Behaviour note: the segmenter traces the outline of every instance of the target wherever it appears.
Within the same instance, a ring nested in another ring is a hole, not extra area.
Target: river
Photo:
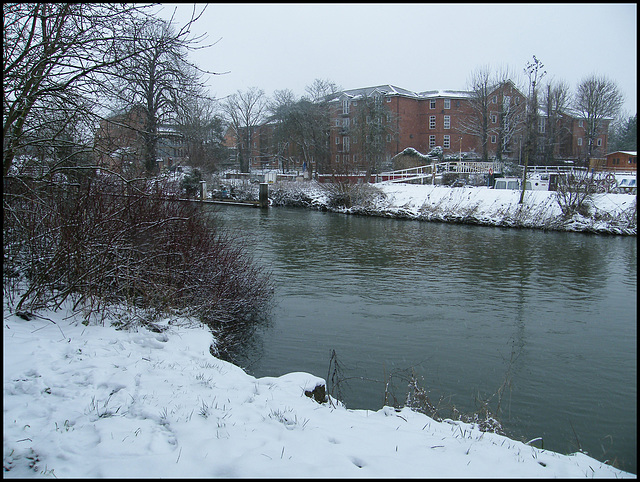
[[[215,214],[225,227],[242,234],[257,262],[271,270],[276,284],[276,303],[268,324],[235,362],[257,378],[302,371],[327,379],[333,350],[342,369],[341,399],[348,408],[379,410],[385,402],[385,383],[389,381],[387,403],[404,402],[407,375],[413,371],[432,403],[448,414],[452,405],[465,414],[479,410],[482,400],[487,401],[510,437],[524,441],[542,437],[533,445],[568,454],[581,450],[602,461],[609,460],[622,469],[637,474],[637,238],[446,224],[347,215],[292,208],[253,209],[245,207],[215,206]]]

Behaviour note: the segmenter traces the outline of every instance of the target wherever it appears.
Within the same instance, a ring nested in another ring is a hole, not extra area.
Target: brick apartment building
[[[368,99],[377,97],[391,114],[389,130],[385,137],[386,143],[383,166],[387,169],[392,169],[391,159],[406,148],[411,147],[421,153],[428,153],[437,147],[441,148],[443,158],[460,156],[463,152],[465,157],[478,158],[482,156],[482,147],[477,133],[479,128],[473,125],[474,105],[469,91],[428,91],[417,93],[389,85],[375,87],[343,91],[334,101],[333,124],[329,140],[332,152],[332,161],[337,164],[348,161],[357,166],[362,157],[360,146],[354,144],[350,135],[359,105]],[[496,157],[499,143],[503,145],[502,156],[515,159],[520,153],[519,137],[500,141],[499,121],[503,103],[507,103],[512,111],[524,109],[525,97],[509,82],[501,88],[494,90],[489,97],[489,109],[487,149],[489,157]]]
[[[353,121],[360,103],[369,98],[378,96],[389,112],[393,124],[386,136],[384,169],[392,169],[392,158],[409,147],[426,154],[437,147],[441,149],[443,159],[465,157],[469,159],[481,159],[483,151],[481,143],[479,122],[476,108],[477,102],[469,91],[427,91],[417,93],[389,85],[343,91],[333,101],[334,107],[329,141],[332,164],[338,165],[350,162],[357,166],[362,155],[361,147],[353,142]],[[487,154],[490,159],[500,159],[521,163],[523,159],[524,122],[525,116],[526,96],[509,81],[494,89],[488,96]],[[555,122],[556,138],[553,147],[552,157],[547,152],[546,157],[558,161],[587,161],[588,149],[584,121],[575,113],[563,112]],[[591,157],[602,157],[606,152],[609,119],[601,123]],[[541,110],[537,130],[541,139],[549,129],[551,121]],[[541,160],[545,155],[541,153],[537,160]]]
[[[363,136],[363,124],[377,121],[361,114],[364,107],[373,98],[386,114],[382,119],[385,129],[378,131],[377,140],[384,144],[379,153],[381,160],[375,164],[378,171],[394,169],[392,158],[409,147],[425,155],[438,147],[443,158],[481,159],[483,154],[477,110],[477,102],[470,91],[439,90],[416,92],[390,85],[382,85],[373,87],[345,90],[334,95],[330,102],[331,116],[327,139],[330,154],[328,172],[338,172],[348,165],[352,171],[365,171],[371,168],[367,158],[372,155],[365,146],[374,140]],[[507,81],[493,90],[488,97],[487,142],[487,156],[522,164],[526,97],[512,82]],[[553,145],[545,148],[553,153],[540,151],[534,162],[552,159],[556,162],[570,161],[587,163],[588,148],[584,121],[575,113],[564,111],[555,122],[547,118],[541,109],[539,118],[538,133],[541,139],[554,127],[556,134]],[[252,128],[251,146],[240,144],[245,156],[249,156],[251,169],[283,169],[283,160],[287,159],[286,169],[303,170],[301,156],[297,156],[290,146],[276,146],[274,142],[274,125],[266,123]],[[603,158],[606,153],[609,120],[604,120],[590,156]],[[238,146],[231,132],[227,138],[227,147]]]

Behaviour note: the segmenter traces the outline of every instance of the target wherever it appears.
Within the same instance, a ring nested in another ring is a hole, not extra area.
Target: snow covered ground
[[[493,434],[480,432],[475,426],[458,422],[439,422],[408,409],[397,411],[387,406],[379,411],[351,410],[333,400],[321,404],[304,395],[325,381],[308,373],[292,373],[275,378],[253,378],[237,367],[212,356],[209,351],[213,337],[204,327],[166,320],[160,324],[166,331],[116,331],[109,323],[84,326],[64,308],[56,312],[41,312],[28,321],[18,316],[5,304],[3,312],[3,428],[3,477],[29,477],[415,477],[635,477],[582,454],[562,455]],[[402,202],[403,189],[397,189],[396,198]]]
[[[374,185],[385,194],[384,198],[378,198],[373,206],[355,206],[340,211],[394,217],[403,217],[428,221],[461,222],[491,226],[536,228],[553,230],[631,235],[637,235],[636,206],[636,196],[631,194],[620,194],[606,193],[594,195],[590,207],[590,215],[586,217],[578,214],[565,220],[554,191],[526,191],[523,204],[519,204],[520,191],[490,189],[486,187],[455,187],[383,182]],[[328,199],[327,191],[316,183],[292,183],[282,182],[271,187],[271,195],[283,204],[287,204],[287,197],[296,198],[303,192],[310,199],[310,206],[326,208]]]

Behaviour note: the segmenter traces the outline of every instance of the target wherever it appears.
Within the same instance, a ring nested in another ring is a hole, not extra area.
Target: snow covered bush
[[[586,173],[572,174],[568,176],[560,176],[556,191],[556,199],[565,217],[570,217],[576,213],[585,216],[589,215],[591,196],[597,192],[597,183],[593,176]]]
[[[278,182],[270,186],[269,195],[272,205],[277,206],[308,207],[312,207],[320,189],[318,183],[311,181],[285,181]]]
[[[86,319],[106,306],[123,305],[160,312],[178,310],[188,316],[196,317],[222,334],[250,328],[269,307],[272,294],[269,274],[255,265],[245,249],[241,239],[220,230],[198,202],[181,202],[160,182],[141,180],[124,182],[110,178],[87,176],[74,186],[61,186],[55,183],[17,182],[3,195],[5,254],[3,276],[5,292],[20,279],[25,289],[13,297],[16,301],[15,309],[25,311],[58,307],[67,299],[74,300],[74,308],[85,313]]]
[[[362,210],[373,209],[380,200],[384,199],[385,195],[380,189],[373,185],[368,183],[358,183],[336,182],[321,185],[327,194],[328,199],[327,204],[330,209],[350,209],[356,207]]]

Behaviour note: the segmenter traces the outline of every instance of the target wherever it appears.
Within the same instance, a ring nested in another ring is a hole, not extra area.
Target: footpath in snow
[[[5,478],[32,477],[323,477],[631,477],[637,477],[582,454],[562,455],[491,433],[482,433],[473,425],[453,421],[437,422],[425,415],[406,409],[399,411],[387,406],[378,411],[350,410],[333,399],[321,404],[304,394],[325,381],[308,373],[292,373],[275,378],[253,378],[236,366],[211,356],[212,334],[204,327],[164,321],[157,333],[144,328],[128,332],[97,324],[85,326],[63,309],[24,319],[9,311],[5,302],[3,317],[3,474]]]

